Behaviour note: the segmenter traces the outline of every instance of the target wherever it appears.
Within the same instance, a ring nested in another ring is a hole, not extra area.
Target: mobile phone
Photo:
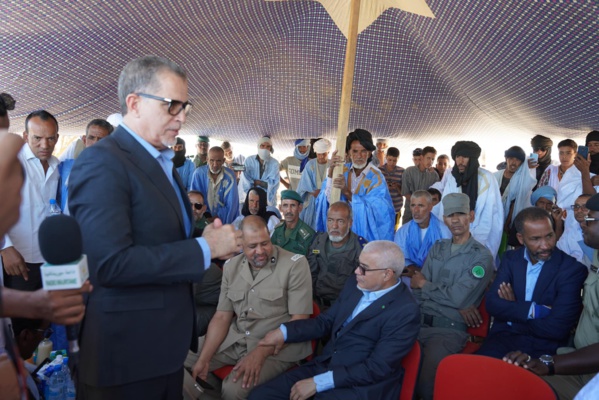
[[[577,152],[586,160],[588,156],[589,148],[586,146],[578,146],[578,150]]]
[[[538,154],[536,153],[530,153],[529,159],[531,159],[533,163],[538,163]]]
[[[210,390],[215,390],[215,388],[209,383],[205,381],[198,376],[198,377],[195,378],[196,383],[203,389]],[[186,371],[191,375],[193,376],[193,373],[191,368],[187,367],[185,367]]]

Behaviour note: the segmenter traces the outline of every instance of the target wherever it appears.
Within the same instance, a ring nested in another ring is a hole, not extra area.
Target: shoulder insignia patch
[[[476,278],[481,279],[485,276],[485,270],[482,266],[478,265],[477,265],[473,267],[471,271],[472,275]]]
[[[300,228],[299,231],[299,233],[304,240],[308,238],[310,235],[310,234],[306,229],[302,228]]]
[[[317,249],[313,249],[312,252],[314,254],[320,254],[320,251]]]
[[[296,254],[291,257],[292,262],[293,261],[296,261],[303,257],[304,257],[304,256],[300,254]]]
[[[361,247],[363,248],[368,242],[366,239],[360,236],[358,236],[358,241]]]

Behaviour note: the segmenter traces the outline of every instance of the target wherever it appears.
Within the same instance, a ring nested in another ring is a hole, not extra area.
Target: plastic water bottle
[[[63,389],[60,375],[60,366],[56,364],[53,368],[52,374],[50,377],[48,387],[48,395],[46,396],[47,400],[63,400]]]
[[[66,396],[66,400],[75,400],[76,398],[76,392],[73,380],[69,378],[69,380],[67,386]]]
[[[60,215],[62,212],[55,199],[50,199],[49,204],[48,212],[48,216]]]

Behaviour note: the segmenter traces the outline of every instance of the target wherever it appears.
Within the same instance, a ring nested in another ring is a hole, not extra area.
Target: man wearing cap
[[[230,169],[224,166],[224,150],[218,146],[213,146],[208,153],[208,164],[200,167],[194,171],[191,185],[191,189],[196,190],[204,194],[208,209],[212,217],[218,217],[226,224],[232,223],[236,219],[239,214],[239,203],[237,183],[234,172]]]
[[[195,164],[196,168],[207,164],[207,160],[209,145],[210,141],[208,136],[198,136],[196,146],[197,153],[193,160],[194,164]]]
[[[279,224],[275,229],[272,236],[272,243],[286,250],[297,254],[306,255],[316,232],[299,218],[300,213],[302,209],[303,200],[298,193],[292,190],[285,190],[281,192],[281,202],[280,209],[284,217],[284,221]]]
[[[354,215],[352,231],[369,241],[378,240],[392,240],[394,231],[395,212],[386,181],[380,170],[371,164],[372,153],[375,149],[370,132],[362,129],[357,129],[348,135],[346,143],[346,151],[352,162],[344,165],[344,157],[334,152],[328,174],[328,178],[325,182],[325,190],[321,191],[316,202],[317,213],[316,230],[323,232],[326,228],[326,221],[330,195],[332,186],[341,190],[341,200],[348,201],[351,205]],[[333,172],[336,165],[343,165],[343,174],[333,178]]]
[[[470,208],[475,214],[470,230],[475,239],[487,247],[495,257],[498,252],[501,240],[504,222],[504,213],[497,181],[492,173],[480,167],[478,160],[482,150],[475,142],[467,141],[459,141],[452,147],[451,154],[455,164],[450,173],[446,173],[441,181],[433,186],[442,192],[444,197],[451,193],[463,193],[469,196],[470,202]],[[443,201],[433,208],[433,213],[440,218],[443,214]]]
[[[591,269],[584,283],[582,313],[577,326],[573,341],[574,347],[568,347],[558,348],[556,352],[545,354],[538,358],[519,350],[508,353],[503,360],[525,368],[544,378],[555,390],[560,400],[572,399],[594,376],[597,382],[596,375],[599,371],[599,315],[596,310],[599,303],[599,259],[598,255],[599,243],[599,195],[594,195],[585,203],[588,210],[588,216],[582,225],[584,244],[593,249]],[[597,396],[588,396],[581,399],[597,398]]]
[[[431,248],[421,271],[415,271],[410,282],[415,298],[419,301],[422,318],[419,340],[422,345],[422,367],[417,386],[417,394],[427,400],[432,399],[436,370],[440,361],[446,356],[460,352],[466,343],[468,322],[462,316],[460,310],[479,305],[485,290],[493,275],[493,257],[487,248],[477,241],[470,233],[470,225],[475,217],[474,212],[470,210],[470,200],[467,195],[460,193],[450,193],[443,198],[444,221],[451,232],[452,238],[439,240]]]
[[[395,213],[395,229],[399,228],[402,207],[404,202],[402,194],[402,182],[403,174],[405,170],[397,165],[397,162],[400,154],[399,149],[392,147],[387,150],[386,161],[385,163],[380,169],[384,176],[387,183],[392,200]]]
[[[504,154],[506,162],[506,168],[493,173],[499,186],[502,199],[504,214],[504,234],[506,238],[512,225],[513,220],[519,211],[530,206],[530,197],[532,192],[532,188],[536,185],[536,181],[529,172],[528,166],[525,162],[526,156],[523,149],[517,146],[513,146],[506,150]]]
[[[402,194],[406,199],[406,205],[403,217],[403,224],[407,223],[413,218],[410,210],[410,198],[413,192],[420,190],[425,190],[435,183],[439,181],[439,177],[435,170],[431,168],[435,159],[437,151],[432,146],[427,146],[422,149],[422,153],[421,160],[418,166],[412,166],[407,168],[404,172],[402,178]]]
[[[332,144],[329,140],[323,138],[315,142],[312,147],[316,155],[315,159],[309,160],[301,176],[298,186],[297,191],[304,201],[302,211],[299,218],[312,228],[315,229],[316,224],[315,217],[315,202],[321,189],[323,181],[325,180],[327,170],[330,164],[328,157]]]
[[[274,152],[271,138],[267,136],[263,136],[258,141],[258,154],[246,158],[244,165],[245,169],[241,175],[239,182],[239,198],[240,202],[245,201],[246,193],[253,187],[259,187],[267,193],[267,206],[272,206],[276,208],[277,194],[280,181],[279,162],[270,155]]]
[[[291,344],[275,355],[273,348],[258,346],[258,342],[270,331],[279,327],[281,323],[308,318],[312,312],[312,289],[308,264],[304,256],[291,253],[272,244],[264,220],[257,216],[247,216],[240,227],[243,234],[243,253],[227,261],[223,269],[222,285],[216,313],[209,324],[207,334],[200,344],[201,351],[198,355],[190,352],[185,363],[186,368],[193,366],[193,375],[206,380],[209,372],[226,365],[236,365],[222,383],[222,399],[245,399],[254,386],[277,376],[302,360],[312,352],[310,342]]]
[[[379,169],[384,165],[386,156],[386,151],[388,147],[388,139],[384,138],[377,138],[376,143],[376,150],[374,154],[373,160],[373,164],[379,168]]]
[[[518,239],[523,247],[505,253],[495,279],[486,297],[486,309],[495,320],[490,332],[477,354],[501,358],[511,350],[521,350],[535,357],[555,353],[556,349],[567,344],[571,332],[579,318],[581,306],[580,294],[588,270],[573,258],[556,248],[556,236],[552,226],[550,216],[546,211],[536,207],[530,207],[521,211],[516,217],[514,223],[516,227]]]
[[[360,254],[367,241],[350,230],[353,220],[351,207],[345,202],[340,201],[332,204],[328,211],[327,222],[327,232],[317,233],[309,249],[307,256],[312,276],[314,298],[323,312],[337,299],[347,280],[353,273]]]
[[[308,156],[310,152],[310,141],[307,139],[297,139],[295,142],[294,155],[286,158],[280,163],[279,170],[284,171],[287,176],[286,178],[280,176],[280,181],[287,189],[296,190],[298,186],[301,175],[308,161],[309,161]]]
[[[433,207],[432,200],[432,195],[427,191],[421,190],[413,193],[410,200],[410,207],[413,215],[413,219],[399,228],[395,235],[394,241],[404,252],[407,271],[402,278],[406,285],[410,285],[410,279],[414,272],[421,269],[428,254],[430,249],[437,240],[451,238],[451,233],[444,222],[431,213]]]
[[[172,160],[175,167],[180,176],[184,186],[186,190],[190,190],[192,182],[194,171],[196,167],[193,161],[192,161],[186,157],[186,146],[185,141],[181,138],[177,136],[177,141],[173,148],[175,155]]]

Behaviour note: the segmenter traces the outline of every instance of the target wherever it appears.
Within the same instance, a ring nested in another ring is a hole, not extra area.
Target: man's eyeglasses
[[[587,206],[582,205],[574,204],[576,205],[571,205],[570,208],[571,210],[576,211],[581,210],[586,212],[589,211],[586,207]]]
[[[192,203],[193,207],[197,210],[201,210],[204,205],[205,204],[199,203]]]
[[[362,275],[366,275],[366,272],[373,271],[383,271],[388,269],[389,268],[376,269],[368,268],[368,266],[359,262],[357,262],[356,267],[359,271],[361,276]]]
[[[183,110],[186,115],[191,111],[192,105],[189,101],[185,102],[180,101],[167,98],[160,97],[149,94],[143,93],[135,93],[136,95],[147,98],[156,100],[161,101],[168,104],[168,113],[173,116],[177,115]]]
[[[589,226],[589,222],[594,222],[599,220],[598,218],[587,217],[585,216],[584,220],[586,224],[586,226]]]
[[[36,332],[40,332],[42,333],[44,338],[47,339],[51,337],[51,336],[54,332],[52,328],[47,328],[45,329],[35,329]]]

